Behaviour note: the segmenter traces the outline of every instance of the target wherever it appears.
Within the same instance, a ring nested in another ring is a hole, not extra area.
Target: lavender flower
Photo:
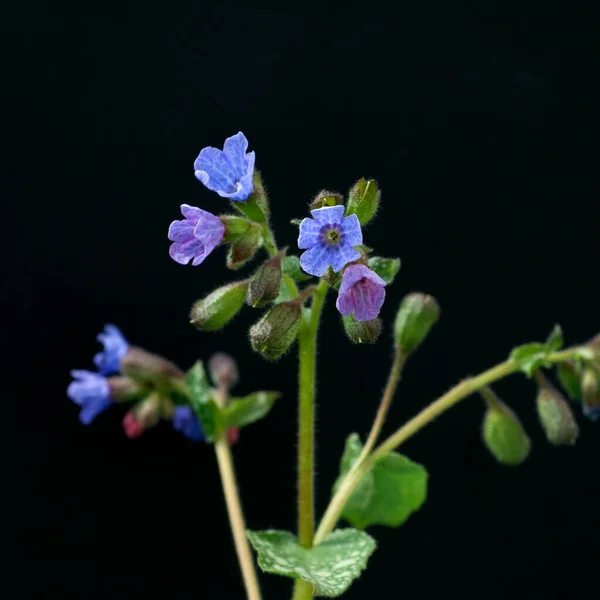
[[[197,417],[194,412],[191,406],[183,405],[181,406],[176,406],[174,412],[172,421],[174,429],[180,432],[193,441],[200,441],[204,440],[204,435]]]
[[[79,418],[84,425],[90,424],[96,416],[102,412],[112,404],[112,402],[109,397],[110,391],[110,387],[107,379],[103,375],[85,370],[74,370],[70,372],[74,380],[68,385],[67,394],[71,400],[81,407]]]
[[[385,281],[373,271],[363,264],[354,264],[347,267],[343,274],[336,305],[340,313],[347,316],[353,313],[356,321],[368,321],[377,318],[385,298]]]
[[[203,148],[194,164],[195,176],[209,189],[216,192],[222,197],[237,201],[245,201],[253,191],[253,175],[255,160],[255,152],[246,153],[248,141],[242,132],[238,132],[237,134],[226,139],[223,150],[211,147]]]
[[[187,264],[193,259],[192,265],[196,266],[202,263],[207,256],[221,243],[225,233],[225,227],[219,218],[212,214],[199,208],[184,204],[180,208],[185,219],[171,222],[168,233],[168,239],[174,242],[170,247],[169,254],[178,264]]]
[[[104,350],[95,355],[93,361],[98,369],[99,373],[106,376],[118,373],[120,370],[120,364],[121,360],[129,350],[129,344],[119,329],[115,325],[109,324],[105,326],[104,331],[97,336],[98,341],[104,345]]]
[[[327,271],[330,265],[335,273],[341,271],[346,264],[360,258],[361,253],[353,247],[362,244],[362,233],[359,221],[355,214],[344,218],[344,206],[339,205],[312,210],[311,213],[314,219],[306,218],[300,224],[298,243],[299,248],[308,250],[300,256],[300,263],[303,270],[309,274],[322,277]]]

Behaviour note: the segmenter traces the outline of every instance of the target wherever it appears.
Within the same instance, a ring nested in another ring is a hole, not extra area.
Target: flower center
[[[320,231],[320,236],[322,243],[331,246],[337,245],[342,242],[343,238],[343,234],[340,229],[339,225],[333,224],[329,224],[322,227]]]

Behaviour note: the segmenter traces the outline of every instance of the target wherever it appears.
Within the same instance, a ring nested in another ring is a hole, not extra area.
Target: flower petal
[[[347,316],[351,314],[354,309],[354,306],[352,298],[350,294],[345,294],[339,293],[336,302],[336,307],[340,313]]]
[[[348,263],[359,259],[361,256],[360,252],[348,245],[344,243],[333,247],[334,252],[331,253],[331,266],[334,272],[340,272]]]
[[[307,250],[300,256],[300,265],[305,272],[315,276],[321,277],[326,273],[330,265],[331,249],[326,246],[317,245]]]
[[[172,243],[169,249],[169,254],[173,260],[180,264],[184,265],[188,264],[194,258],[194,266],[195,266],[204,260],[208,253],[205,253],[205,246],[203,242],[193,237],[190,240],[184,243]],[[195,261],[201,257],[199,262]]]
[[[304,218],[301,223],[299,228],[298,247],[301,249],[307,249],[319,244],[319,234],[322,226],[318,224],[315,220],[308,218]]]
[[[384,288],[367,280],[366,282],[356,284],[352,289],[350,293],[353,297],[355,309],[354,314],[354,318],[358,321],[366,321],[371,320],[377,317],[384,302],[386,292]]]
[[[345,238],[344,242],[352,246],[362,245],[363,241],[363,237],[360,223],[357,216],[354,214],[342,219],[342,226]]]
[[[172,222],[169,227],[168,234],[168,239],[174,242],[184,243],[189,241],[194,238],[194,230],[196,226],[196,221],[185,219],[187,220],[177,220]]]
[[[310,211],[313,217],[320,225],[333,224],[338,224],[341,222],[345,208],[343,205],[338,205],[331,207],[324,207]]]

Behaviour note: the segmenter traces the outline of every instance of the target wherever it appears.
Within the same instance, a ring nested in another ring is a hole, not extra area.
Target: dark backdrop
[[[117,323],[132,342],[165,355],[185,367],[222,349],[236,355],[242,374],[240,393],[267,386],[285,394],[268,419],[244,431],[235,453],[249,527],[295,528],[295,352],[273,366],[252,353],[244,336],[259,313],[248,309],[220,334],[201,334],[187,324],[190,303],[231,278],[218,250],[200,268],[181,267],[169,259],[166,230],[184,202],[218,213],[230,207],[193,178],[192,162],[201,148],[244,130],[270,191],[278,241],[294,248],[295,229],[288,220],[304,216],[308,200],[323,187],[345,192],[359,176],[375,177],[383,190],[383,210],[365,232],[365,241],[383,256],[402,256],[403,266],[381,312],[388,328],[376,347],[356,347],[346,340],[330,297],[320,338],[317,485],[319,513],[325,508],[347,433],[367,433],[391,359],[390,325],[402,295],[417,289],[437,296],[444,314],[423,348],[411,361],[389,419],[389,431],[462,378],[503,360],[514,344],[541,339],[560,321],[571,344],[598,332],[597,144],[594,92],[596,13],[558,3],[536,9],[499,3],[398,3],[393,9],[362,3],[335,10],[318,3],[293,7],[196,1],[161,4],[122,2],[113,11],[103,5],[31,4],[10,20],[18,37],[9,56],[17,83],[9,90],[26,116],[13,142],[5,205],[11,229],[6,342],[15,363],[10,369],[19,435],[17,494],[22,597],[161,598],[242,598],[242,591],[211,447],[188,442],[164,424],[132,442],[120,430],[121,409],[113,408],[86,429],[77,421],[77,408],[64,396],[71,368],[89,368],[97,347],[94,337],[107,321]],[[533,440],[532,456],[520,469],[498,466],[480,443],[481,402],[472,398],[405,444],[404,452],[430,469],[430,496],[423,508],[398,530],[372,528],[379,545],[362,580],[354,584],[347,598],[430,597],[531,595],[549,598],[577,597],[597,583],[600,425],[583,420],[576,448],[549,447],[535,419],[533,383],[517,376],[497,389],[519,413]],[[288,581],[271,576],[262,577],[267,599],[287,597]]]

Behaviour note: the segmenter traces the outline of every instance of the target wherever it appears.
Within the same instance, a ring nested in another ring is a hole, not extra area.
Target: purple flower
[[[193,259],[192,265],[196,266],[202,263],[207,256],[221,243],[225,233],[225,226],[219,218],[212,214],[199,208],[184,204],[180,208],[185,219],[171,222],[168,233],[168,239],[174,242],[170,247],[169,254],[179,264],[187,264]]]
[[[74,370],[70,372],[74,380],[68,385],[67,394],[70,399],[82,408],[78,417],[84,425],[90,424],[96,416],[102,412],[112,404],[109,396],[110,390],[108,381],[103,375],[85,370]]]
[[[308,249],[300,256],[300,263],[303,270],[309,274],[322,277],[327,271],[330,265],[335,273],[341,271],[346,264],[360,258],[361,253],[353,247],[362,244],[363,239],[359,221],[355,214],[343,218],[344,206],[339,205],[312,210],[311,213],[315,220],[306,217],[300,224],[298,247],[302,249]]]
[[[354,264],[347,267],[343,274],[336,305],[340,313],[347,316],[353,313],[356,321],[368,321],[377,317],[385,299],[385,281],[373,271],[363,264]]]
[[[120,364],[121,360],[129,350],[129,344],[119,329],[115,325],[109,324],[105,326],[104,331],[97,336],[98,341],[104,345],[104,350],[95,355],[93,361],[101,374],[106,376],[118,373],[120,370]]]
[[[245,201],[253,191],[253,175],[255,160],[255,152],[246,153],[248,141],[242,132],[238,132],[237,134],[226,139],[223,150],[211,147],[202,149],[194,164],[195,176],[209,189],[216,192],[222,197],[237,201]]]
[[[172,423],[174,428],[193,441],[202,441],[205,437],[201,428],[201,426],[191,406],[182,405],[175,407]]]

